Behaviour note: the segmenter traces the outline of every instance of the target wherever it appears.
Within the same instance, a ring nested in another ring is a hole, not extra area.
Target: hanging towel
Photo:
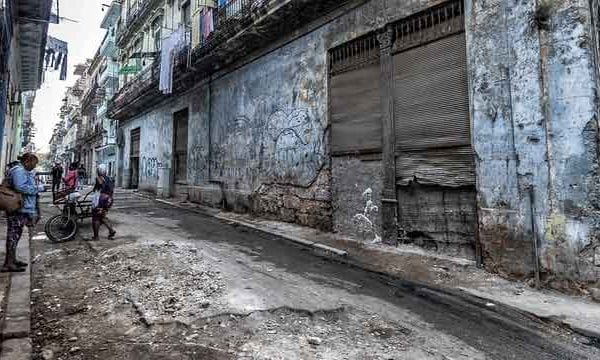
[[[172,80],[175,57],[179,49],[184,42],[185,30],[181,25],[179,28],[164,39],[161,49],[161,62],[160,67],[159,90],[163,92],[163,94],[168,94],[172,93]]]
[[[68,51],[65,50],[62,60],[61,70],[59,80],[63,81],[67,79],[67,66],[68,64],[67,60],[68,56]]]
[[[62,51],[61,53],[58,53],[54,66],[54,70],[58,70],[60,66],[62,59],[63,55]]]
[[[47,55],[46,60],[46,69],[56,70],[60,67],[61,70],[59,80],[66,80],[67,74],[67,62],[68,46],[67,42],[58,39],[50,36],[47,37],[46,50]]]

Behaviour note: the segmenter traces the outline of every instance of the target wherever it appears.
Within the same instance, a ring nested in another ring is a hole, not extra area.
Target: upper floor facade
[[[159,90],[160,69],[160,54],[163,42],[172,32],[180,29],[184,32],[183,41],[174,57],[172,69],[173,94],[184,92],[213,73],[243,59],[259,49],[267,47],[283,37],[349,2],[328,0],[301,2],[292,0],[278,1],[256,0],[235,0],[225,1],[175,0],[171,1],[157,0],[136,1],[132,0],[127,5],[123,4],[116,43],[120,53],[119,60],[120,69],[119,90],[107,108],[111,117],[121,120],[127,119],[151,104],[166,98]],[[215,7],[205,11],[206,5]]]

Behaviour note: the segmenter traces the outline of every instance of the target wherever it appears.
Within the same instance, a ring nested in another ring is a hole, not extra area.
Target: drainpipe
[[[531,217],[532,241],[533,269],[534,267],[535,283],[536,289],[540,289],[540,263],[538,243],[538,233],[535,222],[535,209],[534,186],[530,184],[529,188],[530,210]]]

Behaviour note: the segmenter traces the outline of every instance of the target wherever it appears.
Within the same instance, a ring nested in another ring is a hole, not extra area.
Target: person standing
[[[80,164],[78,170],[77,168],[78,184],[79,189],[82,189],[86,179],[86,171],[83,164]]]
[[[71,190],[75,190],[77,186],[77,176],[78,178],[77,170],[77,163],[71,163],[64,179],[63,180],[67,189]]]
[[[23,233],[23,229],[26,225],[33,226],[37,219],[37,203],[38,193],[43,185],[36,186],[34,177],[31,172],[38,165],[38,158],[34,154],[26,153],[21,158],[20,163],[14,166],[9,170],[7,175],[10,186],[22,196],[22,208],[12,213],[7,213],[7,226],[6,255],[4,264],[1,270],[3,272],[23,272],[28,264],[17,259],[16,255],[18,243]]]
[[[105,225],[109,231],[108,239],[114,239],[116,232],[106,217],[109,210],[113,203],[114,184],[111,178],[107,174],[106,165],[102,164],[98,166],[96,179],[94,187],[91,192],[97,192],[98,199],[92,211],[92,222],[94,235],[93,240],[95,241],[99,240],[99,233],[101,225]]]
[[[63,173],[63,169],[61,163],[57,161],[52,169],[51,176],[52,174],[52,189],[53,193],[55,193],[60,190],[62,179]]]

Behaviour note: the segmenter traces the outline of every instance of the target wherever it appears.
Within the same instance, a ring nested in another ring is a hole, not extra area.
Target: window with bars
[[[352,41],[339,46],[330,51],[329,64],[330,73],[333,75],[343,72],[352,70],[365,64],[378,60],[380,55],[379,45],[375,33],[371,33]]]

